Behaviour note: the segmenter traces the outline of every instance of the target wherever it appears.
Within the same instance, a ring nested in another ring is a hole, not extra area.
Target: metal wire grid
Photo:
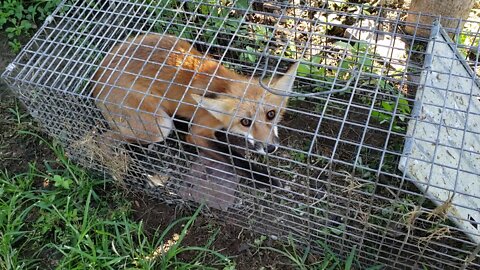
[[[77,1],[64,3],[34,37],[3,76],[25,103],[31,112],[43,125],[46,131],[62,141],[70,155],[87,166],[110,173],[117,179],[146,190],[167,201],[182,203],[186,200],[178,194],[195,163],[203,165],[184,149],[186,143],[179,143],[187,133],[176,129],[164,143],[145,145],[93,140],[93,148],[88,139],[109,129],[91,95],[92,77],[101,61],[114,45],[125,41],[127,37],[153,32],[166,33],[181,36],[228,67],[243,73],[261,75],[266,68],[268,75],[284,73],[288,59],[298,59],[311,70],[315,68],[330,73],[319,76],[303,73],[298,76],[295,90],[307,92],[351,88],[347,93],[305,98],[292,98],[283,122],[279,126],[282,143],[277,154],[266,156],[270,177],[285,183],[284,189],[265,192],[253,189],[244,182],[226,188],[225,193],[236,191],[236,203],[223,213],[212,209],[212,213],[238,225],[282,239],[289,237],[301,244],[312,244],[313,248],[319,248],[319,241],[327,244],[340,255],[347,255],[352,246],[357,246],[358,256],[365,265],[384,263],[392,268],[401,269],[423,264],[438,269],[480,266],[478,250],[452,223],[427,217],[437,208],[412,184],[413,180],[396,168],[402,154],[406,123],[412,118],[402,110],[402,99],[413,105],[416,88],[423,86],[418,80],[425,56],[424,48],[428,38],[405,34],[402,29],[406,24],[401,19],[409,13],[385,8],[372,8],[350,3],[341,11],[331,9],[332,1],[324,2],[308,1],[304,4],[251,1],[247,5],[233,0],[227,6],[214,2],[200,1]],[[453,34],[469,37],[473,44],[454,44],[459,49],[468,52],[466,62],[476,70],[478,58],[475,47],[478,42],[478,32],[462,32],[458,29],[446,29]],[[362,42],[368,46],[365,50],[346,49],[346,44],[359,44],[354,35],[337,35],[348,30],[374,35],[373,39]],[[398,41],[403,40],[408,48],[405,59],[394,54]],[[114,162],[105,162],[106,157],[92,150],[96,148],[105,149]],[[350,74],[354,79],[349,83],[350,62],[357,63],[358,71]],[[340,24],[327,20],[333,14],[349,24]],[[392,42],[386,44],[377,44],[379,36],[388,36]],[[225,185],[210,183],[210,188],[223,189]],[[374,21],[375,29],[364,25],[365,21]],[[416,23],[413,27],[418,30],[429,26]],[[458,171],[463,170],[458,165],[445,167]],[[220,14],[218,10],[227,10],[228,17]],[[383,49],[388,51],[387,56],[377,53]],[[208,197],[209,191],[200,189],[203,195]],[[251,30],[259,26],[261,34]],[[385,104],[394,107],[390,112]]]

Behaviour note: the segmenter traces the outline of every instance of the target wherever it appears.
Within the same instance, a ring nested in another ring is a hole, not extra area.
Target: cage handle
[[[259,82],[260,86],[266,90],[271,93],[279,96],[290,97],[308,97],[334,94],[344,92],[350,89],[350,85],[357,74],[357,67],[352,68],[352,75],[347,81],[344,87],[338,89],[327,91],[318,92],[312,93],[306,93],[279,91],[270,88],[266,85],[264,84],[263,80],[266,74],[266,72],[268,65],[268,57],[266,57],[266,64],[261,76],[260,75]]]

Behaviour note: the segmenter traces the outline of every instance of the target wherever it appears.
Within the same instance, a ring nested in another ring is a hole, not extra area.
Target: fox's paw
[[[165,111],[161,110],[157,113],[159,114],[156,119],[157,131],[157,142],[161,142],[165,140],[170,134],[173,128],[173,118],[168,115]]]

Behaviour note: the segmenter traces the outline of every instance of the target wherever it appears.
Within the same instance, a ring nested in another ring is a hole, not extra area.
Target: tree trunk
[[[406,20],[408,24],[405,28],[405,30],[408,34],[425,37],[429,37],[431,30],[431,24],[438,16],[442,16],[441,25],[445,28],[455,29],[463,27],[463,22],[461,25],[459,19],[467,19],[470,11],[472,8],[475,0],[412,0],[410,6],[409,11],[414,13],[409,13]],[[417,14],[422,12],[422,15]]]

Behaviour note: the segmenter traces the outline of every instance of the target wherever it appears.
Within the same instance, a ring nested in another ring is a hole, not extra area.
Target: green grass
[[[41,167],[31,163],[27,172],[11,176],[7,171],[0,172],[0,269],[85,269],[115,269],[126,268],[135,269],[210,268],[228,268],[233,266],[232,261],[227,257],[209,248],[215,238],[211,238],[204,246],[183,246],[182,241],[198,215],[200,208],[190,217],[181,218],[162,230],[147,236],[142,223],[133,220],[131,203],[125,197],[123,192],[110,181],[93,177],[67,159],[61,147],[55,143],[50,143],[33,133],[21,131],[24,135],[34,136],[52,149],[56,157],[56,161],[47,161]],[[190,261],[184,262],[178,259],[179,255],[188,251],[196,254]],[[174,242],[168,241],[177,226],[181,228]],[[170,243],[169,251],[162,252],[158,249],[166,243]]]
[[[343,259],[333,252],[328,245],[322,242],[317,243],[323,250],[323,256],[319,259],[315,259],[312,261],[311,257],[313,254],[310,247],[308,246],[302,249],[295,244],[292,238],[289,238],[289,242],[280,249],[267,246],[257,246],[258,250],[266,250],[274,252],[287,259],[287,260],[295,269],[304,270],[350,270],[354,269],[377,270],[383,269],[383,265],[377,265],[365,268],[362,268],[356,257],[356,246],[353,247],[346,259]]]

